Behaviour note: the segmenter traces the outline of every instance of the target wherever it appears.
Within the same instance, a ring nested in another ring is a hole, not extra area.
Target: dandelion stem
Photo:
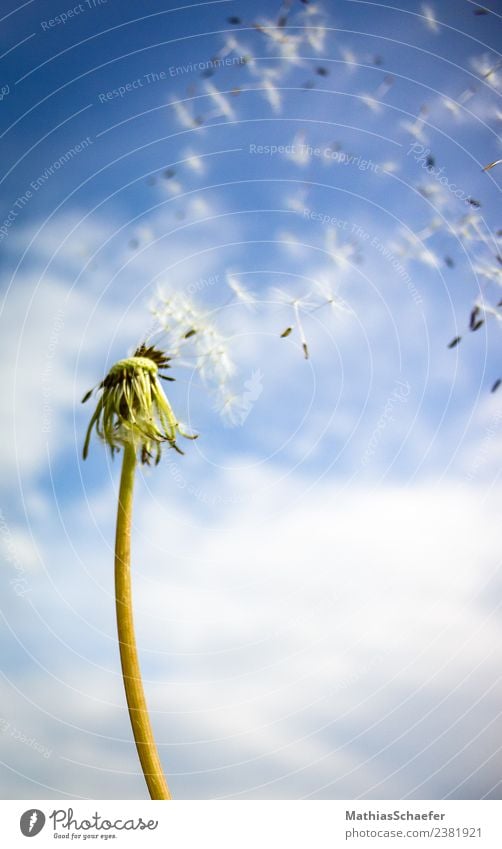
[[[133,444],[125,444],[124,449],[117,517],[115,553],[115,586],[117,623],[122,673],[131,724],[136,747],[144,776],[151,798],[155,800],[169,800],[171,796],[162,768],[149,717],[141,676],[135,636],[133,617],[130,563],[131,559],[131,532],[136,453]]]

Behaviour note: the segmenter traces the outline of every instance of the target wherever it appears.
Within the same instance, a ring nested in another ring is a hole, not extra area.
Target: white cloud
[[[484,507],[479,488],[426,485],[413,489],[350,487],[299,477],[281,482],[282,471],[270,464],[235,476],[221,471],[213,475],[213,493],[236,501],[206,515],[198,500],[182,507],[168,471],[161,466],[138,486],[134,544],[135,613],[146,686],[163,757],[177,797],[243,796],[247,798],[352,797],[369,794],[374,798],[438,798],[466,779],[459,797],[484,795],[497,780],[493,762],[476,772],[500,710],[501,627],[496,610],[502,589],[496,578],[499,553],[496,509]],[[137,796],[144,792],[129,734],[121,687],[114,633],[111,554],[113,503],[98,509],[99,530],[81,509],[64,510],[76,555],[71,556],[54,526],[42,546],[56,594],[40,576],[33,576],[31,598],[43,619],[13,616],[14,628],[32,660],[23,674],[8,672],[36,707],[22,710],[19,695],[4,710],[57,753],[44,764],[44,782],[78,795]],[[40,755],[29,749],[24,753],[28,775],[35,776]],[[53,632],[41,637],[44,618]],[[67,722],[80,729],[69,734]]]

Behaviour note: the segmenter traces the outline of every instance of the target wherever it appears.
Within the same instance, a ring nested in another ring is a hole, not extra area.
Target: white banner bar
[[[132,801],[1,800],[2,845],[9,848],[29,845],[37,847],[74,844],[100,846],[169,847],[173,849],[281,849],[333,849],[339,846],[394,849],[427,846],[481,849],[500,849],[502,845],[502,803],[495,801],[364,801],[180,801],[168,802]],[[33,837],[34,844],[27,843]]]

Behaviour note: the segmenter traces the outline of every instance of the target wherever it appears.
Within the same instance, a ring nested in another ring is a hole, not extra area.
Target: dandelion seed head
[[[93,430],[107,444],[113,454],[126,445],[131,445],[143,463],[149,463],[152,458],[156,463],[160,460],[162,445],[167,442],[169,446],[181,453],[176,441],[178,435],[195,438],[182,430],[164,393],[159,381],[159,374],[169,366],[170,358],[157,348],[143,344],[137,348],[133,355],[114,364],[97,388],[99,395],[98,403],[89,423],[82,456],[86,459]],[[83,401],[88,400],[93,390],[85,395]]]

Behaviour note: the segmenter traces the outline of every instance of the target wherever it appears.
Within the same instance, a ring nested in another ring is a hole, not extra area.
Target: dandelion
[[[143,344],[129,357],[116,363],[97,387],[100,397],[88,427],[83,450],[84,460],[88,454],[90,439],[94,429],[113,454],[123,449],[123,457],[117,514],[115,552],[115,586],[117,626],[123,679],[134,740],[151,799],[170,799],[171,795],[162,768],[150,721],[142,682],[133,621],[131,575],[131,532],[134,480],[137,460],[148,464],[152,458],[158,464],[164,443],[182,453],[176,442],[178,435],[195,438],[183,432],[159,383],[159,378],[171,379],[163,373],[170,365],[170,358],[157,348]],[[95,390],[91,390],[82,398],[85,403]]]

